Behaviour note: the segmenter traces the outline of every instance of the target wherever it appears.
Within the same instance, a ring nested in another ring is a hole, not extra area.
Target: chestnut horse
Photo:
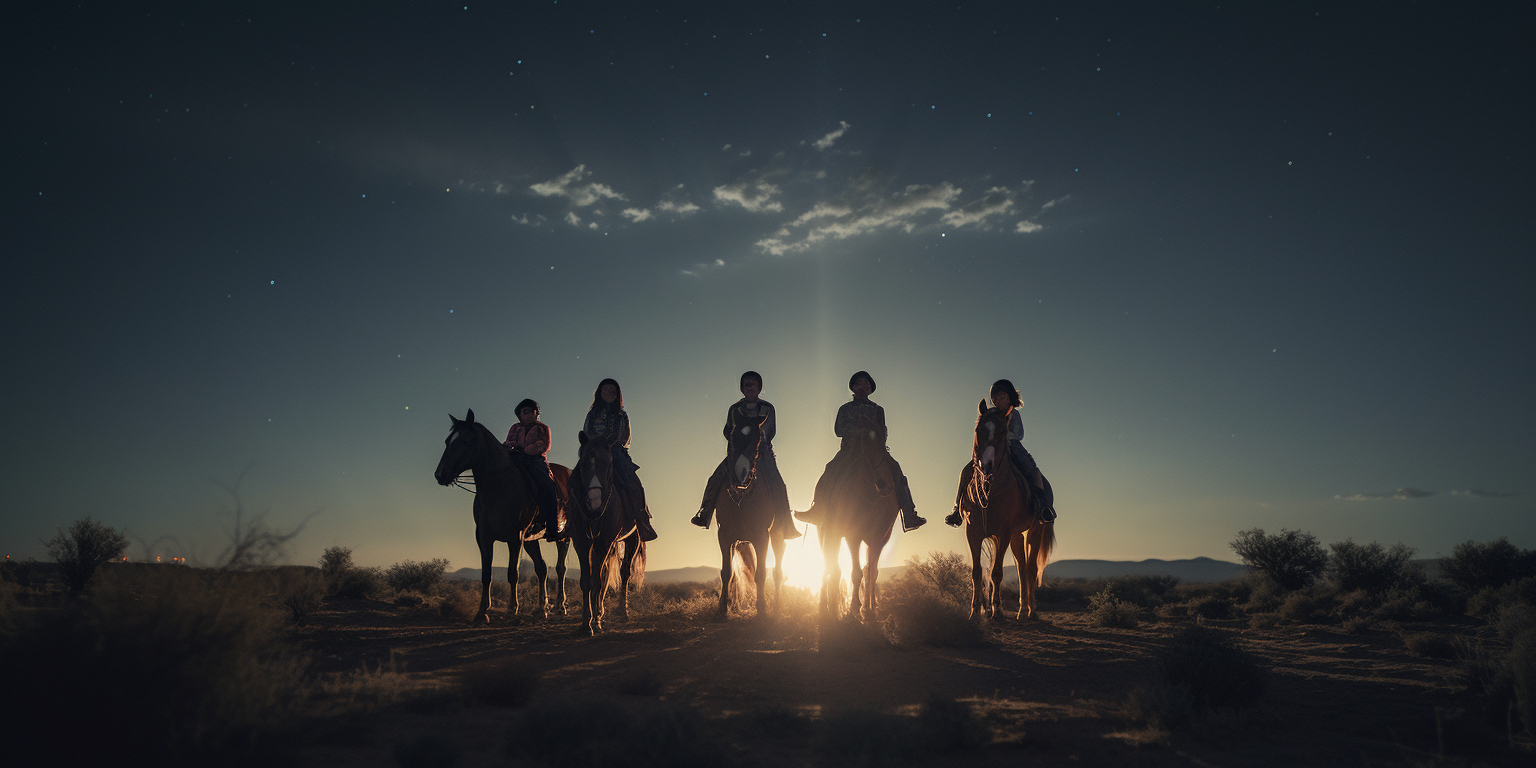
[[[714,501],[719,523],[718,539],[721,553],[721,595],[716,619],[723,621],[727,616],[732,576],[732,551],[739,554],[747,576],[755,582],[757,615],[764,618],[767,614],[765,589],[767,573],[767,552],[770,545],[774,556],[775,605],[779,600],[783,579],[782,561],[785,544],[783,530],[772,525],[775,520],[775,505],[782,502],[767,479],[759,480],[756,474],[763,435],[761,427],[767,416],[739,424],[734,422],[734,409],[726,462],[729,478]]]
[[[450,415],[452,426],[434,476],[441,486],[453,484],[466,470],[473,474],[475,495],[473,511],[482,566],[482,594],[475,622],[489,623],[490,590],[494,546],[497,541],[507,542],[511,551],[508,570],[510,593],[509,614],[515,616],[518,610],[517,581],[520,544],[529,556],[539,583],[540,609],[546,619],[550,611],[546,582],[547,568],[537,544],[544,531],[543,518],[537,506],[537,498],[524,471],[517,467],[509,450],[481,424],[476,422],[472,409],[462,421]],[[567,540],[556,543],[556,593],[560,612],[564,615],[566,604],[565,584]],[[562,506],[567,504],[563,491],[570,470],[558,464],[549,464],[560,492],[558,501]]]
[[[646,560],[646,544],[640,537],[636,521],[646,511],[640,508],[637,496],[615,486],[612,441],[603,439],[591,440],[581,431],[579,460],[569,479],[571,502],[568,515],[569,531],[576,546],[581,572],[580,581],[584,596],[583,615],[586,634],[594,635],[600,630],[605,612],[605,602],[614,567],[618,566],[620,599],[618,613],[621,619],[628,619],[628,590],[632,575],[637,587],[643,583]]]
[[[823,475],[827,486],[826,512],[819,527],[824,563],[824,573],[820,603],[822,612],[836,617],[840,610],[839,593],[841,582],[839,543],[846,540],[851,557],[851,597],[848,617],[854,621],[878,619],[877,575],[880,554],[889,540],[899,510],[895,479],[890,470],[884,436],[875,430],[855,430],[846,438],[842,450],[850,453],[842,461],[834,460]],[[861,566],[860,545],[867,549],[867,556]]]
[[[1042,523],[1033,511],[1032,496],[1034,489],[1010,461],[1008,423],[998,411],[989,411],[982,400],[975,429],[972,459],[961,471],[958,495],[972,562],[973,593],[971,619],[983,611],[994,619],[1001,619],[1001,584],[1005,550],[1011,547],[1019,570],[1021,583],[1019,617],[1037,618],[1036,593],[1055,543],[1054,525]],[[984,603],[981,559],[984,542],[991,545],[992,563],[990,578],[990,599]]]

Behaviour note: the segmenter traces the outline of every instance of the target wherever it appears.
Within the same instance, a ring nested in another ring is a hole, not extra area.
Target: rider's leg
[[[818,480],[814,492],[812,505],[810,509],[794,514],[798,519],[804,522],[820,525],[824,519],[824,509],[819,507],[825,501],[825,492],[830,484],[834,471],[834,467],[838,462],[838,457],[834,456],[833,460],[828,462],[824,471]]]
[[[896,481],[896,489],[901,512],[904,532],[910,532],[925,524],[926,520],[918,515],[915,506],[907,479],[896,460],[888,454],[887,457],[892,474]]]
[[[703,528],[708,528],[715,510],[715,501],[724,484],[727,472],[727,460],[723,459],[707,482],[699,510],[695,513],[690,522]]]
[[[948,525],[954,527],[960,527],[963,522],[963,518],[960,507],[963,493],[970,482],[973,470],[973,464],[967,463],[960,472],[957,492],[952,513],[945,518],[944,522]]]

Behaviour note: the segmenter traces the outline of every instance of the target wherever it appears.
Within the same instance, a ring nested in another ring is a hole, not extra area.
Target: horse
[[[743,424],[735,423],[734,410],[726,462],[729,478],[714,501],[719,523],[718,539],[721,553],[721,591],[716,620],[723,621],[727,619],[731,580],[733,575],[732,558],[733,551],[741,557],[746,577],[755,582],[757,594],[756,607],[758,617],[767,617],[766,587],[768,546],[772,546],[775,562],[774,570],[775,604],[779,601],[783,578],[784,531],[773,525],[777,504],[781,503],[770,482],[758,479],[757,470],[763,436],[762,425],[767,419],[766,415]]]
[[[1020,607],[1016,618],[1037,618],[1036,589],[1043,581],[1043,573],[1056,543],[1054,526],[1040,521],[1032,504],[1033,488],[1010,460],[1008,424],[1000,412],[988,410],[985,401],[980,401],[971,461],[961,470],[958,496],[972,563],[973,596],[970,617],[974,619],[983,612],[995,620],[1001,619],[1001,585],[1005,550],[1011,548],[1020,572]],[[990,579],[990,600],[984,601],[983,571],[981,565],[983,544],[988,544],[993,555]]]
[[[824,561],[824,572],[820,602],[821,612],[835,617],[840,609],[838,594],[841,581],[838,544],[845,539],[851,556],[851,596],[848,618],[855,621],[876,619],[878,615],[877,575],[880,554],[890,537],[899,509],[895,481],[889,468],[884,435],[876,430],[856,430],[847,437],[842,450],[851,452],[846,461],[830,463],[825,473],[837,473],[827,478],[827,508],[819,530]],[[860,565],[860,544],[867,548],[866,564]],[[867,600],[867,606],[861,605],[861,589]]]
[[[482,595],[474,623],[489,623],[490,591],[494,545],[498,541],[508,542],[510,551],[508,574],[510,593],[509,615],[516,616],[518,611],[517,572],[520,544],[529,556],[539,583],[539,595],[542,617],[548,618],[550,610],[546,581],[547,567],[538,545],[544,527],[530,480],[520,468],[514,465],[511,453],[484,425],[475,421],[473,411],[469,410],[464,421],[450,415],[452,426],[434,476],[441,486],[453,485],[464,471],[472,472],[475,488],[473,511],[482,567]],[[565,562],[569,541],[556,542],[556,595],[562,616],[566,611]],[[570,469],[552,462],[550,468],[562,497]],[[565,506],[568,500],[560,498],[558,502]]]
[[[605,610],[605,602],[614,566],[618,566],[620,598],[618,612],[621,619],[628,619],[628,590],[632,575],[638,588],[643,582],[646,560],[646,544],[640,537],[636,521],[644,513],[634,495],[615,487],[612,440],[590,440],[583,431],[578,437],[581,445],[578,463],[569,478],[571,503],[568,517],[569,529],[576,546],[581,573],[580,580],[584,598],[583,615],[585,632],[594,636],[601,628]]]

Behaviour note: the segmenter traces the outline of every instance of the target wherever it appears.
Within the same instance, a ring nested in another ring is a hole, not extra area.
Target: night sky
[[[1499,536],[1536,548],[1532,181],[1533,53],[1520,4],[1399,3],[639,4],[559,1],[510,4],[10,4],[6,7],[3,501],[0,542],[11,557],[45,557],[42,540],[86,514],[130,533],[133,557],[179,555],[210,563],[232,523],[233,496],[280,528],[311,518],[289,560],[313,564],[326,546],[348,546],[363,566],[439,557],[476,566],[469,495],[432,480],[450,420],[468,410],[502,436],[520,398],[540,400],[558,463],[574,461],[580,422],[600,378],[620,380],[656,525],[652,569],[719,563],[714,537],[686,523],[725,444],[719,432],[742,370],[757,369],[778,412],[777,454],[797,510],[838,445],[831,426],[851,372],[867,368],[927,528],[894,538],[885,562],[964,546],[961,533],[941,524],[969,449],[977,401],[1003,376],[1023,390],[1026,442],[1058,492],[1058,558],[1236,558],[1226,544],[1243,528],[1306,529],[1323,541],[1404,542],[1428,557]],[[820,556],[796,542],[797,579]]]

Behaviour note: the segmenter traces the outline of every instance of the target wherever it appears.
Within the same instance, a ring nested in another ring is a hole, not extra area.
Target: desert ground
[[[376,680],[376,701],[330,732],[311,733],[296,759],[303,765],[744,765],[748,766],[939,765],[1292,766],[1301,765],[1531,765],[1532,746],[1487,723],[1456,650],[1489,640],[1487,626],[1472,618],[1348,625],[1240,618],[1206,619],[1175,610],[1141,611],[1132,628],[1101,627],[1078,589],[1045,589],[1038,620],[1015,620],[1016,596],[1005,619],[970,622],[958,634],[915,623],[968,622],[961,613],[902,618],[900,613],[866,624],[822,618],[809,590],[786,588],[777,611],[764,619],[735,607],[723,623],[712,616],[719,583],[652,586],[635,592],[627,621],[613,614],[597,637],[580,636],[579,591],[565,615],[537,616],[525,594],[521,616],[493,611],[489,626],[378,601],[332,599],[295,631],[321,673]],[[1262,695],[1240,707],[1201,709],[1174,725],[1160,722],[1134,701],[1157,689],[1162,659],[1174,635],[1195,624],[1207,626],[1269,670]],[[1438,637],[1446,642],[1411,651],[1405,637]]]

